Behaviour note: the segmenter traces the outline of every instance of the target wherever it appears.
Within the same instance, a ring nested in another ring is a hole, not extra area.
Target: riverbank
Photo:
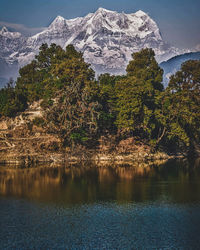
[[[24,165],[44,163],[57,164],[86,161],[91,161],[97,164],[108,164],[112,163],[123,164],[134,164],[148,162],[153,162],[159,160],[165,161],[174,158],[181,157],[183,156],[170,155],[164,152],[156,152],[152,153],[151,147],[143,142],[140,141],[135,138],[129,138],[118,140],[112,136],[102,136],[99,140],[99,145],[92,149],[89,149],[83,146],[75,146],[72,148],[62,146],[61,140],[57,134],[49,133],[43,124],[38,123],[39,119],[43,117],[43,110],[38,102],[32,105],[24,112],[14,118],[2,118],[0,121],[0,164]]]
[[[17,166],[26,166],[40,164],[58,165],[69,164],[74,164],[82,162],[91,162],[97,165],[108,165],[112,164],[123,165],[123,164],[130,165],[151,165],[155,163],[163,163],[171,159],[181,158],[181,156],[171,156],[164,153],[158,152],[149,154],[144,152],[138,152],[126,154],[119,154],[115,153],[105,154],[93,151],[83,152],[79,152],[75,153],[62,153],[40,154],[36,154],[30,155],[32,154],[26,155],[22,154],[0,153],[0,164],[12,165]]]

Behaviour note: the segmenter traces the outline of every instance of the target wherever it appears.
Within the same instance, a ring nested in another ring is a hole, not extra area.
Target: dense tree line
[[[175,151],[187,150],[199,146],[200,140],[200,61],[188,61],[183,64],[180,70],[171,77],[168,87],[164,89],[162,82],[163,72],[156,61],[154,51],[150,49],[143,49],[139,52],[133,54],[133,58],[129,63],[126,70],[126,75],[120,76],[113,76],[109,74],[102,74],[95,80],[95,73],[91,68],[89,64],[84,61],[82,53],[76,51],[72,45],[67,46],[65,50],[54,44],[49,47],[44,43],[40,49],[39,53],[31,63],[20,69],[17,83],[9,82],[7,86],[0,90],[0,116],[13,117],[27,108],[29,104],[35,101],[42,100],[41,104],[45,110],[45,125],[49,132],[59,134],[65,145],[83,144],[89,147],[96,145],[101,135],[117,135],[121,138],[136,137],[148,144],[155,150],[159,148]]]

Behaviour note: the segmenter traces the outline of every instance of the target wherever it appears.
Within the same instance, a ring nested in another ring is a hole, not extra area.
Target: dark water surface
[[[200,167],[198,163],[190,165],[186,162],[172,162],[159,166],[133,167],[122,166],[114,167],[93,166],[47,167],[13,168],[0,165],[0,249],[7,249],[200,249]]]

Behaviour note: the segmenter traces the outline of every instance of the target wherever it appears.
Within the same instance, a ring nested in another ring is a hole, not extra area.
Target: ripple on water
[[[180,205],[159,203],[139,204],[133,203],[119,204],[115,202],[87,204],[67,207],[41,204],[34,203],[22,200],[6,199],[0,199],[0,205],[1,209],[0,222],[1,229],[0,240],[2,249],[9,249],[13,248],[22,249],[28,249],[32,248],[43,249],[45,248],[56,249],[129,249],[133,248],[152,249],[164,248],[169,249],[173,248],[190,249],[198,249],[200,242],[199,234],[200,224],[200,204],[189,205]]]

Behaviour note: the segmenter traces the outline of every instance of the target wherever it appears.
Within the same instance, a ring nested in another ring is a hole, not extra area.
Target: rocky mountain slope
[[[73,44],[75,48],[83,52],[85,60],[90,63],[97,73],[107,72],[114,73],[123,73],[130,59],[132,53],[146,47],[150,47],[154,49],[158,61],[166,60],[177,54],[181,54],[183,52],[164,43],[157,25],[146,13],[141,10],[131,14],[120,13],[100,8],[94,13],[90,13],[84,17],[80,17],[73,19],[67,20],[60,16],[56,17],[54,21],[43,31],[31,37],[25,37],[21,34],[17,32],[9,32],[5,26],[0,32],[0,60],[1,68],[0,77],[7,78],[11,76],[15,78],[19,68],[32,60],[37,52],[40,46],[44,43],[50,44],[55,43],[65,48],[69,44]]]

